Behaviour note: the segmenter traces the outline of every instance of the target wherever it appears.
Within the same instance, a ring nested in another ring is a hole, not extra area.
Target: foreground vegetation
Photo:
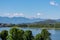
[[[17,28],[13,28],[8,31],[6,30],[1,31],[0,34],[0,38],[3,40],[51,40],[50,35],[51,35],[46,29],[42,29],[41,33],[40,33],[35,36],[33,36],[32,31],[28,30],[24,31]]]

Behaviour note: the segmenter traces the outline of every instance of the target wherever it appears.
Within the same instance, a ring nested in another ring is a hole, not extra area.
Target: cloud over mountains
[[[11,17],[9,18],[14,17],[24,17],[24,14],[22,13],[3,13],[5,14],[0,14],[1,17]]]
[[[16,17],[21,17],[32,18],[39,18],[42,14],[43,13],[39,13],[39,12],[35,14],[33,16],[29,16],[29,17],[25,15],[27,14],[21,13],[4,13],[0,14],[1,17],[7,17],[11,18]]]

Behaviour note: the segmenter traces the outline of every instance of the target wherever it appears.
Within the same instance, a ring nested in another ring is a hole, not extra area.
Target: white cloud
[[[36,18],[40,18],[42,15],[42,13],[38,13],[40,12],[37,13],[32,16],[28,17],[26,17],[31,19]]]
[[[50,5],[55,6],[59,6],[57,5],[59,4],[54,1],[50,1]]]
[[[38,13],[32,17],[30,18],[40,18],[42,15],[42,13]]]
[[[24,14],[22,13],[3,13],[5,14],[0,14],[0,16],[5,17],[11,17],[9,18],[14,17],[24,17]]]
[[[36,18],[40,18],[42,15],[42,13],[37,13],[36,16]]]
[[[37,16],[40,16],[41,14],[42,13],[37,13]]]

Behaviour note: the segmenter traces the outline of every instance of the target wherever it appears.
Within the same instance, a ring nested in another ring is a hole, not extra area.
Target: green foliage
[[[11,36],[10,37],[14,40],[23,40],[23,36],[24,32],[23,30],[20,30],[16,28],[12,28],[11,30],[10,28],[10,34]]]
[[[12,35],[8,35],[7,38],[7,40],[13,40]]]
[[[35,40],[43,40],[42,35],[41,34],[37,34],[35,38]]]
[[[6,40],[6,38],[8,35],[8,31],[4,30],[0,33],[0,36],[2,40]]]
[[[45,29],[43,29],[41,33],[42,34],[37,34],[35,38],[35,40],[51,40],[50,36],[51,34]]]
[[[41,33],[43,39],[46,40],[48,39],[51,34],[46,30],[48,29],[43,29]]]
[[[33,38],[32,31],[28,30],[26,32],[25,30],[24,36],[24,40],[32,40]]]
[[[32,31],[28,30],[26,31],[20,30],[17,28],[13,28],[8,31],[5,30],[0,33],[0,38],[3,40],[51,40],[50,36],[51,34],[45,29],[42,30],[41,33],[37,34],[35,37],[32,35]]]

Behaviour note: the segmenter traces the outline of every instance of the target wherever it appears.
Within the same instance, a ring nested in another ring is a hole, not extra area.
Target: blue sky
[[[37,18],[50,19],[60,19],[60,0],[0,0],[0,16],[5,17],[22,17],[33,18]]]

